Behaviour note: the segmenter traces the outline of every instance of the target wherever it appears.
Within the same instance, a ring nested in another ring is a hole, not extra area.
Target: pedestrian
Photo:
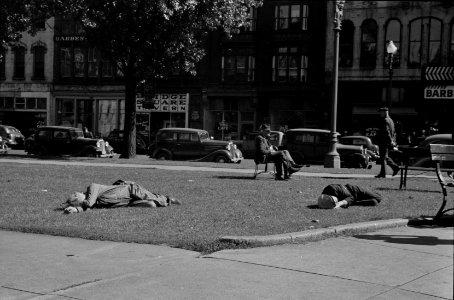
[[[345,184],[347,185],[335,184],[330,184],[323,189],[322,193],[318,199],[318,206],[325,209],[340,208],[347,208],[354,205],[359,206],[375,206],[382,201],[382,196],[379,194],[357,185]]]
[[[388,151],[393,148],[397,146],[396,141],[396,135],[394,123],[389,115],[389,111],[387,107],[383,107],[378,110],[380,113],[382,119],[379,125],[377,136],[377,143],[379,147],[380,160],[381,166],[380,173],[374,177],[379,178],[386,178],[386,163],[390,166],[393,171],[392,176],[394,176],[400,171],[399,167],[388,155]]]
[[[270,126],[266,124],[262,124],[260,127],[260,132],[257,136],[255,140],[255,152],[256,150],[255,160],[259,162],[274,162],[276,169],[276,175],[275,180],[281,180],[279,181],[289,180],[292,174],[300,170],[302,166],[295,163],[290,154],[287,150],[279,150],[270,143],[270,132],[271,134]]]
[[[72,193],[64,203],[66,207],[63,213],[76,213],[88,210],[94,208],[109,208],[124,207],[128,206],[133,207],[164,207],[173,204],[181,204],[180,201],[161,194],[153,193],[136,183],[129,181],[118,180],[112,184],[114,185],[103,185],[95,183],[91,183],[87,188],[85,193],[78,192]]]

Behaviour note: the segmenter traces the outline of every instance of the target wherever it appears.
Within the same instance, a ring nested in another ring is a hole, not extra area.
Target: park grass
[[[251,174],[244,174],[223,172],[179,171],[133,168],[41,165],[0,162],[3,170],[0,182],[0,229],[89,239],[166,245],[205,253],[235,246],[218,242],[221,236],[231,236],[267,235],[301,231],[359,222],[398,218],[416,218],[422,216],[434,216],[442,200],[437,180],[427,179],[413,179],[407,183],[408,190],[398,190],[398,180],[369,178],[355,179],[303,177],[295,175],[293,180],[286,182],[274,181],[268,174],[260,175],[258,179],[251,181]],[[138,208],[100,209],[69,215],[63,214],[61,204],[72,191],[84,191],[91,182],[110,184],[118,179],[135,181],[154,192],[170,195],[182,201],[182,205],[156,209]],[[331,183],[356,184],[381,193],[385,199],[378,207],[353,207],[335,210],[321,210],[316,207],[316,199],[323,187]],[[340,169],[344,172],[374,172],[374,170],[354,170]],[[317,170],[326,172],[330,169],[312,168],[302,169],[311,172]],[[200,166],[210,166],[210,163],[191,163]],[[234,163],[221,166],[239,168]]]

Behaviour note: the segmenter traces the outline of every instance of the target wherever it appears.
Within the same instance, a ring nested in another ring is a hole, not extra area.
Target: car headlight
[[[106,140],[105,143],[105,147],[109,147],[109,144]]]

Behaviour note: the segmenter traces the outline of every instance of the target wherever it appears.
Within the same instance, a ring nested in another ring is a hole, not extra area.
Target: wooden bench
[[[432,154],[424,149],[417,149],[410,147],[404,148],[403,146],[402,151],[402,161],[403,165],[399,166],[400,170],[400,182],[399,189],[406,189],[408,170],[416,171],[420,171],[421,173],[434,172],[434,167],[417,167],[409,165],[409,160],[412,155],[416,156],[420,156],[422,157],[427,155],[428,157]],[[453,171],[454,169],[448,168],[442,168],[441,170],[445,172]]]
[[[255,169],[253,177],[253,179],[257,179],[256,178],[259,174],[266,173],[271,174],[269,175],[275,176],[275,172],[271,171],[268,171],[268,164],[269,162],[265,160],[266,161],[259,161],[255,159],[254,158],[255,165]],[[260,165],[262,164],[264,165],[264,169],[262,170],[260,170]],[[271,161],[270,163],[274,165]]]
[[[454,169],[446,168],[441,168],[444,166],[446,167],[447,165],[451,167],[454,165],[454,145],[430,144],[431,160],[436,163],[435,171],[439,182],[442,189],[442,204],[437,213],[433,220],[435,220],[439,218],[448,211],[454,210],[454,207],[446,209],[445,208],[447,201],[447,187],[454,187],[454,180],[451,178],[448,179],[443,176],[442,172],[446,170],[452,172]]]

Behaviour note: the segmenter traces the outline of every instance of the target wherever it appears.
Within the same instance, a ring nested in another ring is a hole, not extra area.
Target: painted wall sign
[[[152,98],[136,98],[136,112],[166,112],[185,113],[188,111],[189,103],[189,94],[157,94]]]
[[[453,85],[447,86],[440,86],[436,85],[438,86],[427,86],[424,90],[424,98],[427,99],[454,99],[454,87]]]

